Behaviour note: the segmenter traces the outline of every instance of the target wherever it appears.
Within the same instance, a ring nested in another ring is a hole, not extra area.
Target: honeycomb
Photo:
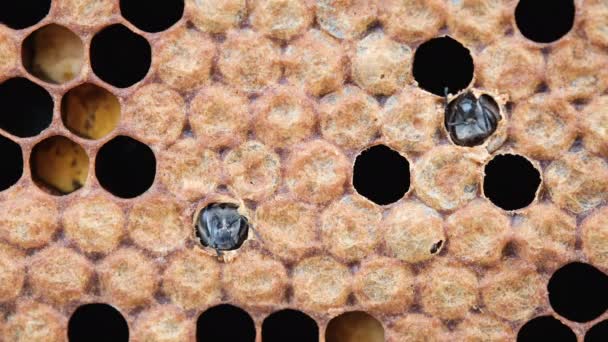
[[[1,5],[0,34],[0,259],[0,341],[79,341],[76,327],[92,303],[108,303],[120,318],[111,330],[123,325],[132,341],[449,341],[531,341],[528,328],[538,322],[561,341],[606,341],[608,302],[598,297],[590,300],[606,307],[582,319],[556,303],[558,274],[581,266],[580,280],[593,273],[590,295],[607,291],[608,262],[608,2],[601,0],[543,2],[547,10],[573,5],[571,26],[560,28],[547,13],[536,30],[523,22],[529,0],[200,0],[154,2],[117,0],[42,0],[29,7],[6,1]],[[446,103],[465,91],[494,98],[501,117],[495,132],[478,146],[460,146],[453,141],[444,122]],[[206,204],[234,203],[251,224],[247,240],[236,250],[220,253],[200,245],[193,223]],[[104,321],[88,326],[89,334],[103,334]],[[584,283],[566,296],[585,296]],[[510,198],[525,198],[511,208]]]

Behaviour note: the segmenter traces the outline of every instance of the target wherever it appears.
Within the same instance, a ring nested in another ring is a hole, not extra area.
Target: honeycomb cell
[[[23,286],[25,278],[25,254],[19,250],[8,245],[0,242],[0,303],[12,300],[19,295]]]
[[[589,260],[593,264],[604,269],[608,269],[608,207],[604,207],[594,212],[586,218],[581,225],[582,250]]]
[[[413,186],[418,197],[430,206],[438,210],[454,210],[476,197],[480,179],[480,169],[476,161],[461,148],[450,146],[438,146],[424,154],[415,164],[412,178]]]
[[[294,294],[294,303],[300,308],[317,312],[325,313],[328,309],[341,307],[345,305],[351,289],[351,275],[347,267],[339,263],[332,258],[327,256],[315,256],[301,260],[294,268],[292,278]]]
[[[222,164],[217,153],[209,149],[204,148],[199,142],[192,138],[188,138],[179,140],[167,149],[161,152],[159,160],[159,177],[161,181],[174,196],[183,198],[189,200],[194,200],[212,192],[216,187],[220,181],[222,170]]]
[[[464,262],[471,263],[476,263],[484,265],[492,265],[499,261],[503,249],[507,243],[510,236],[510,220],[501,210],[493,206],[485,200],[480,199],[471,202],[450,216],[446,221],[446,228],[449,242],[449,253],[455,256]]]
[[[17,43],[11,34],[10,30],[0,26],[0,74],[5,75],[10,75],[11,73],[17,66],[19,58],[19,52]]]
[[[561,95],[570,100],[581,99],[588,99],[608,88],[608,58],[602,53],[585,41],[578,39],[570,39],[555,47],[548,56],[547,63],[547,81],[550,89],[554,89]]]
[[[540,167],[538,163],[534,163],[525,157],[520,155],[506,153],[496,155],[484,166],[483,194],[495,205],[506,211],[518,210],[526,207],[533,203],[537,197],[541,181]]]
[[[387,99],[381,112],[380,118],[382,134],[386,142],[402,151],[408,151],[420,153],[431,149],[436,143],[439,129],[439,125],[443,116],[444,106],[440,99],[417,88],[410,87],[406,87]]]
[[[127,342],[129,338],[129,331],[127,323],[122,314],[116,309],[108,304],[98,303],[90,303],[79,306],[72,314],[68,323],[68,327],[67,336],[69,340],[74,342],[95,340],[100,341],[106,341]]]
[[[219,50],[219,59],[217,63],[219,70],[223,76],[226,83],[236,88],[246,92],[253,92],[260,91],[272,84],[277,82],[281,76],[282,72],[279,61],[281,52],[277,44],[255,32],[248,30],[243,31],[231,31],[227,33],[226,39],[222,44]]]
[[[143,37],[133,32],[128,28],[121,24],[115,24],[104,28],[93,36],[90,45],[90,57],[91,67],[94,73],[103,81],[113,86],[120,88],[128,88],[143,80],[148,73],[151,65],[152,53],[150,43]]]
[[[608,96],[601,96],[596,98],[583,110],[580,130],[582,134],[584,146],[590,151],[605,157],[608,157],[608,109]]]
[[[164,255],[183,246],[190,233],[190,230],[183,216],[183,208],[175,201],[162,195],[158,195],[153,197],[148,197],[136,202],[131,209],[127,218],[127,229],[129,236],[134,243],[141,248],[157,254]]]
[[[3,166],[0,170],[0,191],[7,190],[17,183],[22,178],[24,163],[22,148],[15,142],[1,135],[0,136],[0,156],[2,154]]]
[[[125,221],[124,214],[120,206],[111,200],[103,196],[89,194],[89,196],[76,198],[70,202],[63,213],[62,220],[65,235],[72,242],[82,251],[86,253],[98,253],[107,254],[114,250],[118,245],[124,235],[124,227]]]
[[[518,40],[514,38],[502,38],[484,49],[476,59],[478,73],[477,77],[479,81],[485,88],[492,89],[508,94],[511,100],[517,101],[530,96],[541,86],[544,78],[545,66],[543,55],[540,49],[530,48],[525,46]],[[516,124],[518,120],[513,120]]]
[[[442,323],[439,319],[416,313],[408,313],[402,318],[396,321],[389,331],[387,341],[392,342],[410,342],[433,341],[439,341],[445,334]]]
[[[343,84],[345,77],[346,56],[344,49],[338,41],[324,32],[316,29],[311,29],[287,46],[283,55],[285,71],[285,75],[289,82],[299,86],[309,93],[315,96],[321,96],[336,90]]]
[[[189,16],[195,26],[203,32],[216,33],[220,33],[236,27],[240,25],[247,15],[247,5],[246,0],[206,0],[202,1],[192,0],[186,0],[186,12],[190,14]]]
[[[222,86],[212,86],[203,89],[195,96],[190,105],[189,122],[198,141],[205,146],[211,147],[236,146],[242,143],[246,139],[249,126],[248,102],[246,97],[241,94],[235,92],[230,88]]]
[[[544,287],[544,283],[539,274],[537,274],[535,268],[522,262],[515,262],[505,261],[498,268],[490,270],[481,281],[481,292],[483,301],[487,309],[490,312],[502,318],[512,321],[520,321],[528,319],[532,316],[537,308],[545,302],[546,294]]]
[[[468,311],[478,306],[478,280],[475,273],[464,267],[456,265],[452,265],[446,262],[434,263],[419,276],[418,285],[422,297],[421,303],[425,311],[435,317],[448,320],[461,318],[465,316]]]
[[[440,215],[434,210],[418,202],[403,202],[391,208],[388,214],[383,220],[381,232],[384,234],[384,243],[391,255],[406,262],[415,263],[427,260],[438,254],[445,243],[444,223]]]
[[[209,83],[212,65],[217,53],[217,49],[213,41],[207,36],[193,29],[185,28],[179,28],[167,33],[155,48],[155,56],[158,61],[156,64],[157,71],[160,78],[163,82],[180,91],[189,91]]]
[[[406,43],[414,43],[432,38],[437,35],[442,26],[444,26],[447,14],[447,8],[445,2],[438,0],[387,0],[378,2],[379,18],[387,33],[395,40]]]
[[[63,136],[53,136],[42,141],[33,147],[30,158],[31,175],[34,180],[44,190],[52,194],[58,194],[62,195],[69,194],[79,189],[85,185],[88,176],[89,168],[89,159],[86,151],[77,143]]]
[[[333,36],[340,39],[355,39],[362,35],[377,17],[377,1],[373,0],[358,0],[350,1],[328,0],[316,0],[316,8],[317,20],[321,28]]]
[[[554,161],[545,169],[544,180],[548,191],[554,203],[561,208],[569,210],[574,213],[581,213],[594,208],[606,200],[608,193],[608,167],[605,161],[601,159],[590,155],[584,151],[564,153],[559,159]]]
[[[404,311],[413,303],[415,294],[414,292],[415,278],[414,274],[408,267],[398,260],[394,259],[380,257],[366,260],[361,265],[354,277],[353,287],[353,291],[359,303],[367,310],[372,310],[384,313],[398,313]]]
[[[449,29],[456,38],[468,45],[483,45],[491,43],[505,32],[509,28],[508,15],[508,3],[503,1],[483,0],[462,0],[464,1],[448,2],[448,12],[449,14],[447,22]]]
[[[253,28],[266,35],[273,38],[287,40],[301,33],[310,26],[314,18],[314,5],[311,0],[299,1],[301,0],[255,0],[250,4],[251,10],[250,18]]]
[[[528,342],[537,341],[543,339],[549,339],[554,341],[571,342],[577,341],[577,337],[570,327],[569,327],[553,316],[540,316],[530,320],[521,327],[517,335],[517,341]]]
[[[218,341],[231,341],[254,342],[256,339],[256,331],[255,324],[251,316],[244,310],[238,307],[228,304],[222,304],[208,309],[199,316],[196,325],[196,341],[203,341],[207,340]],[[230,322],[230,329],[226,329],[226,322]]]
[[[51,0],[34,0],[26,3],[14,2],[6,2],[1,5],[0,10],[0,22],[13,29],[17,30],[26,28],[34,25],[47,16],[51,7]]]
[[[514,15],[517,26],[522,35],[531,40],[540,43],[549,43],[558,40],[568,33],[573,27],[575,16],[575,5],[574,0],[561,0],[553,1],[550,5],[551,15],[547,17],[547,6],[544,6],[533,0],[520,0],[516,6]]]
[[[123,17],[135,26],[140,29],[147,32],[160,32],[168,29],[181,19],[184,11],[184,0],[169,0],[153,2],[142,0],[119,0],[120,10]]]
[[[584,7],[580,10],[584,13],[580,14],[585,17],[585,21],[583,23],[583,28],[586,34],[586,37],[593,43],[604,47],[608,47],[608,3],[602,0],[589,0],[585,2]]]
[[[67,320],[58,312],[50,306],[32,301],[25,301],[18,304],[15,312],[8,317],[4,332],[4,336],[8,341],[21,342],[41,341],[50,342],[65,342]]]
[[[87,83],[78,86],[68,91],[63,97],[61,104],[61,112],[64,125],[73,133],[81,137],[89,139],[98,139],[102,138],[111,132],[118,126],[121,114],[121,106],[119,101],[115,95],[105,89],[93,84]]]
[[[33,32],[24,40],[22,48],[22,62],[27,71],[36,77],[46,82],[60,84],[68,82],[80,75],[83,66],[85,62],[84,47],[82,40],[73,32],[66,27],[55,24],[51,24],[40,28]]]
[[[55,3],[56,11],[61,14],[62,21],[73,25],[80,26],[89,29],[93,29],[102,25],[107,22],[108,18],[112,17],[113,14],[117,12],[116,2],[112,0],[63,0]]]
[[[360,149],[369,143],[377,133],[379,126],[379,117],[380,107],[374,98],[355,86],[347,86],[335,92],[327,95],[320,100],[319,111],[321,128],[321,132],[324,138],[346,149]]]
[[[366,312],[358,311],[350,311],[342,314],[331,319],[326,327],[325,338],[325,342],[354,342],[358,341],[375,342],[379,342],[384,341],[384,328],[379,320]]]
[[[409,46],[395,42],[381,32],[377,31],[370,34],[361,40],[356,45],[354,55],[351,60],[351,71],[353,79],[357,84],[368,92],[377,95],[390,95],[407,84],[411,78],[410,72],[412,60],[412,52]]]
[[[317,236],[316,225],[316,208],[286,196],[279,196],[274,199],[263,203],[257,207],[255,215],[255,228],[266,248],[279,257],[292,261],[300,259],[304,255],[311,251],[316,245]]]
[[[587,331],[585,335],[585,342],[601,342],[604,337],[608,335],[608,320],[604,320],[594,325],[588,330]]]
[[[488,315],[476,314],[468,314],[465,318],[459,325],[455,333],[456,340],[463,341],[480,342],[484,341],[505,342],[515,341],[514,334],[510,326],[503,321]]]
[[[348,162],[345,156],[335,147],[321,140],[315,140],[298,146],[293,149],[291,157],[287,164],[284,178],[290,191],[299,199],[306,202],[319,204],[327,202],[337,197],[343,193],[348,173]]]
[[[1,129],[15,136],[23,138],[36,136],[50,126],[53,118],[53,109],[54,103],[53,99],[47,90],[25,78],[18,77],[9,79],[0,84],[0,106],[3,110],[7,114],[0,116],[0,129]]]
[[[521,252],[524,257],[534,262],[540,267],[547,269],[554,269],[568,260],[574,257],[574,252],[576,240],[576,222],[575,218],[565,213],[553,204],[547,203],[535,204],[527,209],[516,226],[515,233],[518,240],[518,246],[521,246]]]
[[[45,299],[57,305],[64,305],[81,299],[87,290],[88,284],[93,275],[93,267],[87,259],[74,251],[63,247],[53,246],[37,253],[31,258],[28,273],[28,279],[34,296]]]
[[[170,144],[176,141],[180,135],[184,127],[186,119],[185,103],[183,98],[175,91],[162,84],[148,84],[135,92],[126,103],[124,111],[124,121],[127,126],[131,128],[131,132],[145,143],[154,144]]]
[[[288,86],[284,86],[270,89],[254,102],[252,111],[254,116],[254,128],[257,138],[273,148],[286,148],[307,138],[313,134],[316,122],[316,116],[314,104],[304,93],[297,88]]]
[[[164,293],[170,298],[172,302],[187,310],[196,309],[207,306],[220,300],[222,295],[220,285],[220,267],[215,259],[200,249],[191,249],[182,251],[172,256],[162,276],[162,288]]]
[[[290,309],[284,309],[279,311],[274,312],[264,319],[262,326],[262,340],[266,342],[295,341],[299,341],[319,342],[319,328],[316,321],[305,313],[301,311]]]
[[[229,178],[228,185],[231,190],[241,198],[252,200],[261,200],[267,198],[272,195],[280,184],[280,178],[281,166],[279,156],[262,143],[255,141],[249,141],[230,151],[224,159],[224,167]]]
[[[112,303],[123,309],[128,310],[148,304],[152,300],[157,287],[157,280],[158,272],[153,262],[146,257],[143,253],[131,248],[123,248],[113,253],[104,259],[98,266],[101,292],[103,298],[107,298],[108,302]]]
[[[321,237],[326,249],[337,258],[343,260],[350,262],[364,258],[372,253],[378,242],[379,237],[376,231],[379,227],[382,216],[382,212],[379,207],[357,195],[348,195],[330,205],[321,215]]]
[[[171,305],[158,305],[140,314],[134,323],[132,333],[134,340],[141,341],[162,342],[183,341],[194,340],[195,332],[194,326],[189,320],[183,311]]]
[[[0,215],[0,237],[14,245],[23,248],[37,248],[42,247],[50,242],[58,227],[58,220],[59,214],[57,204],[54,199],[45,194],[29,189],[18,188],[8,193],[6,197],[0,203],[0,212],[10,213],[10,215]]]
[[[289,281],[285,267],[279,262],[256,251],[246,251],[238,256],[233,262],[226,264],[223,270],[223,282],[226,292],[232,299],[239,303],[250,305],[257,305],[261,306],[274,305],[281,302],[285,296],[285,292]]]
[[[556,158],[564,154],[573,143],[577,135],[577,123],[579,119],[570,104],[558,96],[539,94],[519,103],[514,110],[511,117],[509,129],[517,150],[524,154],[534,158],[546,160]]]

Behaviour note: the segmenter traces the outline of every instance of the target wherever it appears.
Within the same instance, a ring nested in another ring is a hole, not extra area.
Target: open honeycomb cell
[[[151,2],[128,0],[37,0],[0,2],[0,342],[77,342],[104,339],[110,341],[360,342],[539,341],[538,337],[605,341],[608,302],[602,300],[608,267],[608,10],[606,0],[179,0]],[[487,138],[476,146],[468,146],[450,132],[467,137],[489,120],[487,113],[494,113]],[[570,265],[581,265],[603,280],[590,285],[588,273],[567,278]],[[592,319],[577,312],[584,303],[598,304]],[[567,288],[578,288],[564,301],[555,294]],[[522,163],[499,162],[506,157]]]

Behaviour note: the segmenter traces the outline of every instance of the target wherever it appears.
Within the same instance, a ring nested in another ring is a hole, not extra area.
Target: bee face
[[[204,208],[200,213],[197,222],[197,235],[204,246],[213,248],[219,251],[225,251],[237,249],[243,244],[247,237],[249,227],[248,220],[237,211],[237,205],[226,203],[213,203]]]
[[[498,123],[501,119],[499,106],[491,96],[483,94],[478,99],[472,92],[466,92],[450,102],[446,107],[445,116],[445,126],[453,142],[458,145],[463,146],[474,146],[482,144],[486,139],[496,131]]]

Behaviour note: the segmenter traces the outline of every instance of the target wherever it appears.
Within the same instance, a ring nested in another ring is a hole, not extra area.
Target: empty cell
[[[608,334],[608,319],[596,324],[589,329],[586,333],[584,338],[584,342],[601,342],[605,341]]]
[[[497,206],[505,210],[515,210],[523,208],[531,204],[534,200],[541,181],[539,170],[526,158],[520,155],[508,154],[497,155],[485,165],[485,174],[483,184],[483,190],[486,197]]]
[[[52,123],[54,102],[50,94],[42,87],[24,78],[11,78],[0,85],[0,108],[2,108],[2,115],[0,115],[0,128],[9,133],[18,137],[31,137],[37,135],[49,126]]]
[[[119,122],[121,110],[120,103],[115,95],[105,89],[92,84],[83,84],[72,89],[65,94],[62,100],[61,107],[62,120],[65,126],[74,133],[84,138],[91,139],[100,139],[115,129]]]
[[[26,1],[0,1],[0,23],[2,23],[13,29],[22,29],[34,25],[48,15],[51,5],[51,0],[30,0]]]
[[[223,304],[211,308],[202,313],[197,320],[196,335],[197,342],[219,342],[228,341],[251,342],[255,341],[256,333],[254,322],[250,315],[244,310],[232,305],[227,304]]]
[[[159,32],[167,29],[181,19],[184,11],[184,0],[164,0],[160,1],[138,0],[120,0],[120,8],[122,16],[141,30],[149,32]]]
[[[72,315],[69,320],[67,332],[69,341],[74,342],[106,341],[121,342],[127,342],[129,339],[129,329],[126,321],[121,313],[117,309],[107,304],[97,303],[83,305],[77,308]]]
[[[0,136],[0,152],[2,167],[0,167],[0,191],[3,191],[9,188],[16,183],[21,178],[23,171],[23,156],[21,148],[17,143],[1,135]]]
[[[84,48],[83,43],[80,38],[73,32],[67,28],[56,24],[50,24],[38,29],[29,35],[24,41],[22,47],[22,61],[24,66],[29,73],[46,82],[57,84],[61,84],[72,80],[80,74],[84,61]]]
[[[315,320],[301,311],[289,309],[285,309],[271,314],[264,321],[262,325],[262,342],[281,342],[285,341],[298,342],[315,342],[319,341],[319,331],[318,326]]]
[[[565,342],[576,342],[577,340],[576,336],[571,328],[561,322],[557,319],[551,316],[540,316],[542,317],[537,317],[525,323],[520,329],[517,336],[517,342],[533,342],[542,341]]]
[[[548,2],[535,0],[520,0],[515,10],[515,20],[518,28],[525,37],[533,41],[540,43],[549,43],[558,40],[569,32],[573,26],[575,15],[575,9],[574,0],[553,0]]]

